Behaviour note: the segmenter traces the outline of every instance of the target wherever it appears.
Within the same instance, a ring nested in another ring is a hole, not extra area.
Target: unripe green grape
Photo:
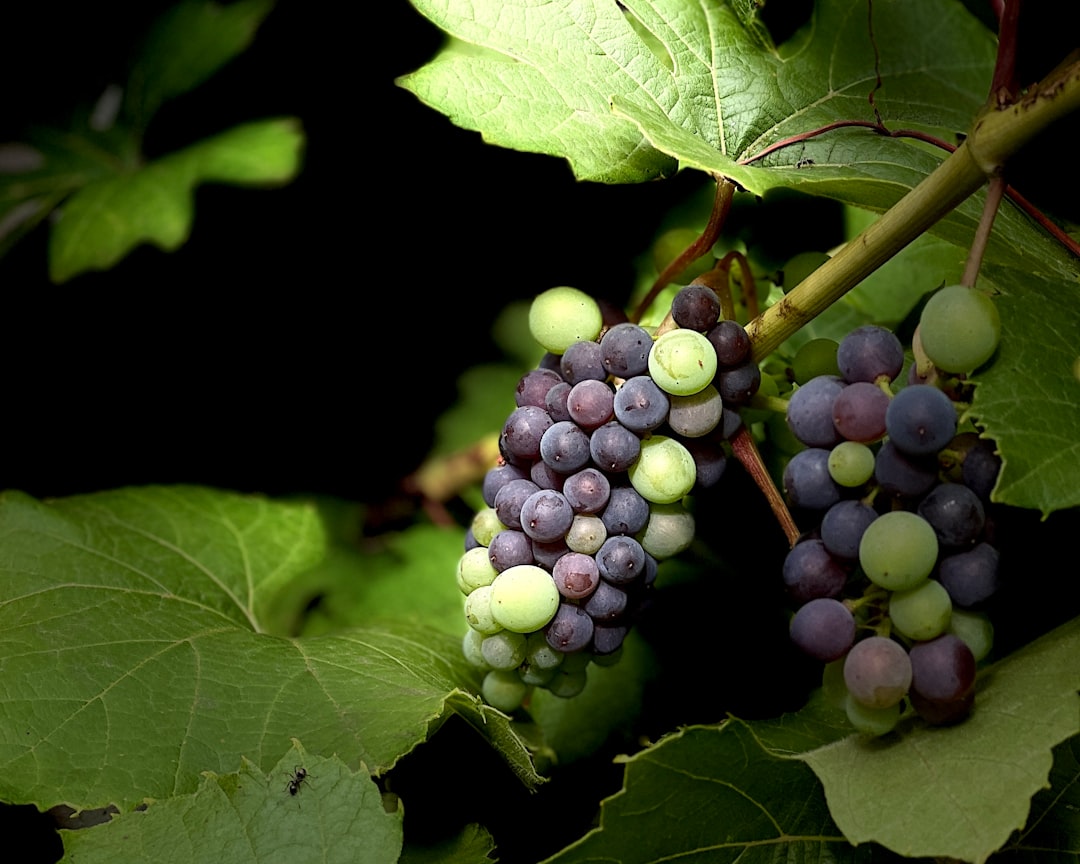
[[[857,731],[870,736],[879,737],[886,734],[894,729],[898,723],[902,712],[902,706],[900,702],[885,708],[872,708],[863,704],[848,694],[845,703],[845,712],[850,723]]]
[[[504,628],[501,624],[495,620],[492,610],[492,588],[489,584],[475,588],[465,599],[464,614],[469,627],[486,636],[494,634]]]
[[[657,385],[667,393],[679,396],[688,396],[699,392],[711,383],[716,373],[717,362],[715,349],[704,334],[688,329],[677,328],[666,332],[656,339],[649,354],[648,361],[649,374]]]
[[[893,592],[889,599],[888,613],[894,629],[911,640],[926,641],[940,635],[947,629],[952,609],[952,605],[948,592],[941,583],[934,580],[927,579],[915,587],[907,590]]]
[[[980,662],[989,655],[994,643],[994,629],[993,624],[986,612],[953,608],[947,630],[964,641],[972,652],[976,662]]]
[[[576,342],[594,340],[599,336],[603,324],[601,307],[593,298],[581,290],[566,286],[559,286],[545,291],[535,297],[530,306],[528,320],[530,332],[537,343],[547,351],[557,355],[563,354],[570,345]]]
[[[462,593],[467,595],[480,586],[490,585],[498,574],[489,557],[488,549],[484,546],[475,546],[463,553],[458,560],[456,575],[457,584]]]
[[[692,456],[685,446],[673,438],[661,435],[654,435],[642,440],[639,456],[629,468],[628,473],[631,484],[641,496],[651,503],[667,504],[679,501],[693,488],[696,478],[696,465]]]
[[[508,714],[516,710],[521,706],[528,691],[528,686],[521,679],[516,670],[491,670],[486,674],[482,683],[482,694],[485,701],[494,708]]]
[[[674,556],[687,549],[694,539],[695,521],[693,514],[680,503],[651,504],[649,516],[645,526],[636,536],[643,549],[659,561]]]
[[[782,286],[785,294],[801,282],[830,258],[827,253],[816,251],[805,251],[796,254],[787,261],[782,269]]]
[[[499,520],[494,507],[483,507],[474,514],[471,524],[473,536],[477,543],[484,547],[489,547],[495,535],[507,528]]]
[[[490,668],[487,663],[482,654],[481,649],[482,642],[487,637],[483,633],[470,627],[465,634],[462,641],[463,655],[470,664],[485,671]]]
[[[526,656],[525,661],[529,666],[547,670],[553,669],[561,665],[567,655],[551,646],[544,633],[538,631],[528,634],[526,642]]]
[[[843,441],[831,449],[827,464],[830,476],[839,485],[850,488],[858,487],[867,482],[873,475],[875,464],[875,453],[866,445],[855,441]]]
[[[570,698],[581,693],[587,683],[587,672],[586,668],[576,669],[567,667],[565,666],[557,668],[549,681],[544,685],[546,690],[557,696],[564,698]]]
[[[952,285],[941,289],[928,300],[920,315],[919,332],[922,348],[927,358],[941,370],[956,374],[970,373],[988,361],[994,353],[1000,340],[1001,327],[999,313],[992,299],[981,291],[962,285]]]
[[[593,556],[600,549],[607,537],[607,529],[600,517],[592,515],[576,514],[570,528],[567,532],[565,540],[567,547],[572,551]]]
[[[524,661],[526,654],[526,638],[525,634],[504,630],[500,631],[486,637],[481,644],[481,652],[484,659],[492,669],[510,670],[515,669]]]
[[[537,565],[523,564],[513,566],[499,573],[491,585],[491,607],[493,619],[507,629],[515,632],[526,633],[539,630],[551,621],[558,609],[560,597],[557,586],[549,573]]]
[[[891,591],[899,591],[914,588],[928,578],[937,560],[938,546],[936,533],[930,523],[914,512],[898,510],[879,515],[866,529],[860,541],[859,562],[867,576],[874,584]]]
[[[813,378],[823,375],[840,375],[839,367],[837,361],[838,342],[832,339],[822,337],[809,340],[797,349],[791,364],[792,374],[796,383],[801,385],[806,383]]]

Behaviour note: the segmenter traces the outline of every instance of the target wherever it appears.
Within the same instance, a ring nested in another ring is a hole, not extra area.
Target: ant
[[[291,796],[295,796],[300,791],[300,787],[304,780],[309,776],[306,768],[296,766],[287,783],[286,788]]]

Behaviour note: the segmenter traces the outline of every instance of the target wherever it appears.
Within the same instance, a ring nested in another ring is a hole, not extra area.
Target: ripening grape
[[[959,374],[971,373],[988,361],[997,349],[1001,333],[1000,317],[993,300],[984,292],[962,285],[952,285],[941,289],[928,300],[920,314],[919,331],[922,347],[928,359],[942,371]]]

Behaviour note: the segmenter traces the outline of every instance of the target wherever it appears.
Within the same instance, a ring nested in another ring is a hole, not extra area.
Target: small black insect
[[[300,790],[300,786],[309,775],[306,768],[296,766],[287,783],[286,788],[291,796],[295,796]]]
[[[798,169],[809,167],[815,164],[813,159],[805,158],[798,161],[795,166]]]

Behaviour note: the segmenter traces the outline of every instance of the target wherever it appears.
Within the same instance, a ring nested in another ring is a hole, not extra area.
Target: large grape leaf
[[[398,80],[423,101],[496,145],[567,157],[578,178],[614,182],[634,182],[670,173],[675,165],[722,173],[759,195],[772,184],[835,181],[858,186],[865,205],[890,199],[878,187],[910,186],[924,175],[933,158],[923,149],[861,128],[825,136],[823,142],[787,148],[763,159],[772,171],[744,163],[778,140],[843,119],[875,123],[875,107],[889,128],[917,129],[955,142],[986,98],[995,51],[992,35],[957,3],[935,0],[873,4],[872,25],[865,0],[821,0],[805,30],[777,52],[732,4],[654,0],[575,2],[412,0],[416,8],[454,39],[428,65]],[[796,170],[813,159],[813,171]]]
[[[463,659],[459,638],[420,623],[395,622],[291,640],[266,633],[263,615],[274,606],[273,595],[326,555],[326,530],[311,503],[290,503],[196,487],[145,487],[39,502],[15,491],[0,494],[0,573],[4,587],[0,619],[0,800],[48,807],[61,802],[88,808],[114,803],[124,811],[143,799],[194,792],[202,771],[230,772],[246,757],[267,772],[296,737],[314,754],[332,754],[381,774],[428,737],[453,710],[492,742],[524,782],[539,782],[524,747],[509,730],[509,719],[481,703],[476,672]]]
[[[842,712],[830,706],[819,690],[803,711],[754,722],[732,719],[718,725],[688,727],[627,758],[623,789],[603,803],[599,827],[550,859],[550,863],[617,861],[627,864],[673,860],[699,862],[798,860],[812,855],[836,862],[868,861],[882,848],[912,858],[981,862],[1000,849],[1042,860],[1064,860],[1077,849],[1069,806],[1076,781],[1075,744],[1080,734],[1080,619],[1073,620],[980,673],[974,713],[954,727],[931,727],[916,718],[905,720],[896,732],[876,740],[853,734]]]
[[[403,846],[403,808],[388,809],[377,786],[366,770],[352,771],[338,756],[323,757],[307,754],[298,741],[267,774],[245,759],[238,770],[227,774],[203,773],[196,791],[149,803],[145,809],[116,815],[109,821],[92,829],[63,832],[67,860],[81,864],[114,864],[118,861],[152,861],[158,864],[262,864],[273,861],[395,864]],[[298,768],[307,772],[292,795],[289,784]]]

